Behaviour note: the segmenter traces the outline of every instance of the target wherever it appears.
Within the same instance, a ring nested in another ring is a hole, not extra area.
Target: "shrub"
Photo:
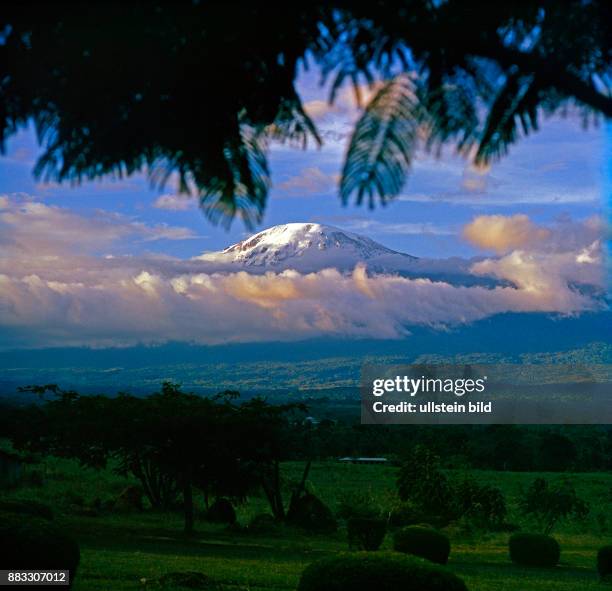
[[[439,564],[447,564],[450,552],[450,542],[448,537],[440,532],[431,528],[420,526],[410,526],[397,531],[394,536],[393,547],[397,551],[418,556]]]
[[[35,487],[42,487],[44,484],[44,476],[41,470],[32,470],[27,472],[26,473],[24,479],[24,483],[30,486]]]
[[[385,536],[387,527],[386,520],[378,518],[365,518],[355,517],[348,520],[347,525],[349,547],[353,549],[370,551],[374,551],[379,549]]]
[[[449,522],[449,515],[434,514],[425,512],[416,508],[409,502],[401,502],[392,509],[389,515],[389,525],[395,528],[416,525],[428,524],[429,527],[445,527]]]
[[[381,508],[377,503],[371,492],[358,492],[356,491],[343,494],[338,504],[337,516],[342,519],[348,520],[352,518],[376,518],[381,516]]]
[[[207,590],[213,591],[219,589],[219,585],[213,579],[202,573],[195,571],[184,571],[182,572],[172,572],[166,574],[159,578],[159,583],[162,588],[169,587],[173,589],[177,587],[192,589]]]
[[[217,498],[207,511],[206,516],[207,520],[211,522],[218,523],[232,524],[236,522],[236,513],[234,507],[228,499],[224,498]]]
[[[121,492],[116,499],[114,505],[114,509],[118,511],[143,511],[143,493],[141,487],[130,485]]]
[[[558,521],[569,517],[584,518],[589,512],[589,507],[587,503],[578,497],[572,485],[567,481],[555,486],[550,486],[547,480],[539,478],[534,481],[521,500],[520,504],[523,511],[528,515],[533,516],[542,528],[543,533],[549,534]]]
[[[509,540],[509,547],[510,557],[513,563],[525,566],[544,567],[553,567],[558,564],[560,557],[560,547],[557,541],[552,537],[542,534],[518,533],[511,536]]]
[[[420,511],[425,514],[445,516],[449,509],[449,500],[452,496],[451,486],[441,469],[439,457],[422,445],[417,445],[414,449],[411,456],[403,463],[400,469],[397,484],[399,497],[403,501],[409,501]]]
[[[499,530],[503,527],[507,512],[505,499],[500,489],[486,484],[482,485],[472,479],[465,478],[453,487],[454,492],[453,497],[457,507],[456,516],[465,517],[479,527],[487,529]]]
[[[8,513],[0,513],[0,547],[2,547],[2,563],[8,565],[13,569],[34,570],[42,570],[49,569],[70,571],[70,580],[71,584],[75,577],[80,558],[80,552],[77,543],[52,522],[47,520],[33,517],[24,518],[24,514]]]
[[[264,513],[253,516],[248,526],[248,530],[255,533],[273,533],[277,532],[279,528],[279,524],[271,514]]]
[[[53,510],[48,506],[42,503],[36,501],[26,500],[5,500],[0,502],[0,511],[4,512],[15,513],[51,520],[54,518]]]
[[[64,495],[64,499],[63,499],[66,504],[71,505],[82,507],[86,504],[85,498],[81,495],[72,490],[67,490]]]
[[[416,509],[412,503],[408,502],[400,502],[391,509],[389,516],[389,525],[392,527],[403,527],[416,524],[421,521],[421,513]]]
[[[607,580],[612,578],[612,546],[606,546],[601,548],[598,552],[597,557],[597,569],[600,576],[602,580]]]
[[[330,509],[319,498],[314,495],[308,493],[298,498],[293,500],[289,509],[287,516],[287,522],[291,524],[309,531],[323,533],[331,532],[337,530],[337,523]]]
[[[378,591],[393,591],[414,589],[420,591],[468,591],[462,580],[442,567],[431,564],[417,558],[388,553],[351,553],[341,554],[314,562],[307,567],[302,574],[297,591],[370,591],[374,588]]]

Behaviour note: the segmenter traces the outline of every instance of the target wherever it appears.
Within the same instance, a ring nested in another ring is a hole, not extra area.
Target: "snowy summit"
[[[304,272],[318,270],[325,267],[352,268],[359,262],[382,263],[399,259],[406,262],[417,258],[390,249],[368,238],[333,227],[315,223],[290,223],[272,227],[256,234],[219,252],[203,254],[199,259],[213,262],[238,264],[249,267],[262,267],[275,269],[290,268]]]

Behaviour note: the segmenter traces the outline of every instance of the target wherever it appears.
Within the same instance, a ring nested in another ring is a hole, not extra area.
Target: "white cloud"
[[[357,219],[341,223],[342,228],[348,230],[356,232],[371,232],[378,235],[382,234],[403,235],[451,235],[455,233],[451,228],[441,225],[429,222],[401,222],[395,223],[364,219]]]
[[[170,211],[186,211],[195,208],[196,203],[193,199],[183,195],[165,194],[160,196],[154,201],[153,206],[154,208]]]
[[[228,273],[178,273],[169,277],[149,266],[149,270],[104,268],[94,276],[81,276],[62,281],[44,279],[37,275],[0,274],[0,290],[3,302],[0,312],[0,325],[18,331],[30,345],[116,345],[177,340],[214,344],[237,341],[292,340],[322,335],[396,338],[406,334],[406,326],[415,324],[436,325],[468,323],[496,313],[530,311],[569,313],[597,308],[597,304],[589,297],[568,288],[565,277],[542,273],[541,261],[512,257],[497,263],[481,263],[475,272],[496,274],[513,280],[519,287],[457,287],[445,282],[389,276],[368,276],[365,267],[357,267],[352,274],[343,274],[333,269],[307,274],[288,271],[255,275],[244,272]]]
[[[0,247],[19,253],[69,254],[76,252],[92,252],[124,240],[139,240],[145,242],[161,240],[183,240],[196,237],[189,228],[164,224],[149,225],[123,215],[102,210],[98,210],[89,216],[80,215],[66,208],[46,204],[35,200],[16,197],[5,198],[0,209]]]

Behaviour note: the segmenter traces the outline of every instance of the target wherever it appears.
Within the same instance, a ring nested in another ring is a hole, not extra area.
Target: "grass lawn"
[[[79,515],[79,506],[91,504],[95,498],[114,498],[129,481],[108,471],[98,472],[81,468],[69,461],[49,459],[41,467],[45,481],[43,487],[15,489],[7,495],[16,498],[34,498],[55,507],[57,520],[71,530],[80,543],[82,556],[75,590],[115,591],[157,588],[156,579],[167,572],[187,570],[204,572],[229,588],[265,590],[294,589],[305,566],[316,558],[347,550],[345,527],[328,536],[310,536],[290,528],[280,527],[278,531],[266,534],[247,533],[198,520],[196,537],[186,538],[181,534],[182,524],[180,512],[164,514],[148,511],[124,514],[106,513],[95,517]],[[612,507],[612,474],[536,474],[471,471],[473,477],[502,488],[509,507],[509,521],[526,529],[529,525],[522,523],[517,504],[518,495],[538,475],[554,480],[570,477],[578,493],[590,503],[591,515],[583,523],[563,523],[554,532],[562,547],[561,564],[555,569],[520,568],[508,561],[507,534],[485,534],[448,528],[453,548],[448,568],[463,578],[471,591],[589,590],[607,588],[598,581],[594,566],[597,549],[612,540],[605,517]],[[395,468],[382,466],[341,465],[334,462],[320,462],[313,465],[310,475],[311,489],[335,510],[343,496],[356,491],[367,491],[383,506],[390,506],[395,500]],[[265,500],[255,497],[238,510],[239,521],[244,524],[255,514],[267,511]],[[284,466],[284,478],[289,482],[300,477],[302,465],[289,463]],[[390,550],[392,540],[388,534],[383,547]]]

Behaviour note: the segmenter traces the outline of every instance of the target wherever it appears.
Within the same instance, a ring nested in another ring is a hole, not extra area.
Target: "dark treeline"
[[[410,455],[415,446],[423,445],[432,450],[439,456],[445,468],[470,468],[515,471],[604,471],[612,469],[612,430],[605,426],[540,426],[536,427],[508,425],[473,426],[377,426],[324,420],[316,428],[312,441],[313,451],[316,457],[361,456],[382,456],[402,460]]]
[[[298,418],[304,410],[300,404],[271,405],[258,397],[241,403],[236,392],[227,391],[209,398],[183,392],[178,385],[166,382],[160,391],[144,398],[122,393],[116,396],[82,396],[74,391],[61,389],[54,385],[28,387],[23,390],[41,395],[42,403],[6,409],[0,420],[0,436],[9,439],[14,449],[22,452],[76,459],[84,466],[96,469],[111,467],[121,474],[130,475],[138,480],[152,507],[163,510],[182,505],[184,512],[186,533],[194,530],[194,493],[202,493],[207,505],[211,499],[227,498],[239,502],[256,489],[261,490],[269,502],[271,513],[281,522],[302,495],[310,464],[306,463],[302,482],[293,489],[288,507],[284,501],[280,469],[280,462],[305,455],[310,435]]]
[[[612,429],[606,426],[526,426],[504,425],[472,426],[388,426],[362,425],[354,414],[334,405],[317,401],[311,406],[300,404],[271,404],[262,399],[241,400],[238,392],[227,392],[208,398],[183,392],[175,384],[165,383],[160,392],[144,398],[121,394],[116,397],[84,396],[52,386],[28,388],[42,397],[42,404],[5,409],[0,420],[0,435],[9,438],[15,447],[25,450],[74,457],[88,466],[103,467],[110,458],[117,458],[123,472],[132,472],[140,481],[153,506],[166,506],[179,491],[181,478],[166,476],[182,461],[188,471],[195,470],[194,476],[206,497],[220,495],[242,497],[254,485],[262,486],[274,513],[282,518],[284,509],[275,481],[279,462],[289,460],[322,460],[348,456],[383,456],[400,462],[409,457],[416,446],[425,446],[440,457],[444,468],[468,468],[514,471],[604,471],[612,469]],[[152,472],[152,463],[161,466],[166,478]],[[310,414],[323,418],[312,420]]]

